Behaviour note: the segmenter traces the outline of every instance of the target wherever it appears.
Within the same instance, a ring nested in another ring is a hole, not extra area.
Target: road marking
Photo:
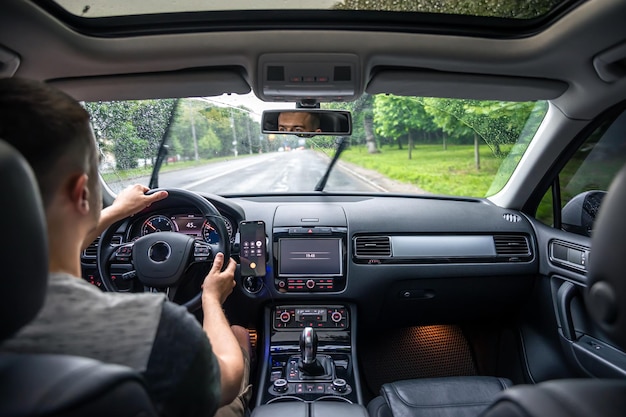
[[[255,165],[267,162],[267,160],[265,159],[261,161],[256,161],[249,164],[240,165],[230,170],[221,172],[221,173],[211,176],[183,185],[181,188],[186,189],[190,189],[198,186],[207,182],[215,179],[235,172]]]

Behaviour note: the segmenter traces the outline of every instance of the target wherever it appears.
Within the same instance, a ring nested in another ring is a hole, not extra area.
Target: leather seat
[[[401,381],[384,385],[381,389],[382,396],[374,399],[367,407],[371,417],[444,417],[477,416],[486,417],[624,417],[626,410],[626,380],[591,379],[559,380],[543,382],[536,385],[519,385],[498,393],[486,388],[495,381],[478,380],[474,377],[460,377]],[[626,350],[626,258],[623,253],[626,234],[626,167],[624,166],[613,182],[602,204],[594,226],[585,299],[585,304],[594,321],[617,346]],[[484,404],[482,400],[490,400],[490,405]],[[474,398],[470,404],[466,400]],[[473,398],[471,392],[477,392]]]
[[[503,378],[477,376],[470,377],[426,378],[400,381],[384,384],[381,388],[381,396],[375,398],[368,405],[368,411],[371,417],[468,417],[476,416],[490,405],[499,393],[512,385],[511,381]]]
[[[62,355],[19,354],[2,352],[0,356],[0,416],[157,416],[140,375],[128,367],[101,363],[93,359]],[[47,244],[45,218],[36,182],[28,164],[18,152],[4,141],[0,140],[0,189],[4,196],[0,209],[0,230],[3,234],[0,245],[0,264],[3,270],[0,285],[3,300],[0,304],[0,343],[9,338],[36,316],[44,301],[48,275]]]

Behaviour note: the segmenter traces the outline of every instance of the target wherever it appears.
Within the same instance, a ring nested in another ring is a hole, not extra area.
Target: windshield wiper
[[[166,144],[168,139],[170,135],[171,129],[180,103],[180,99],[176,99],[172,108],[168,122],[167,126],[163,135],[156,158],[151,175],[150,181],[148,187],[152,189],[154,188],[158,188],[159,186],[158,178],[161,166],[168,154],[168,150],[169,146]]]
[[[348,141],[346,137],[339,137],[337,140],[337,148],[333,157],[329,164],[325,173],[321,178],[315,187],[315,191],[323,191],[324,188],[327,182],[331,172],[336,162],[339,158],[344,149],[347,147]]]

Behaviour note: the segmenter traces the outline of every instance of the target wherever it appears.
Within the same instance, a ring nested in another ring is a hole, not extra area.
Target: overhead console
[[[346,285],[347,225],[345,214],[342,207],[337,205],[291,205],[277,207],[272,234],[273,254],[273,265],[275,273],[275,288],[280,292],[336,292],[344,290]]]
[[[352,54],[328,53],[286,54],[264,54],[259,59],[259,85],[257,89],[257,93],[261,99],[266,101],[305,102],[335,101],[344,100],[350,101],[361,95],[361,74],[358,57]]]

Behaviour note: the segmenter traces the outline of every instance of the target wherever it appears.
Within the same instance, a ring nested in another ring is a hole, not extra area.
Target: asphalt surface
[[[289,152],[280,152],[241,157],[197,167],[165,172],[159,176],[159,186],[163,188],[182,188],[194,191],[218,194],[273,193],[281,193],[313,191],[317,183],[324,173],[330,161],[325,155],[309,150],[296,150]],[[348,167],[337,164],[333,170],[325,188],[328,191],[340,191],[379,192],[386,190],[376,185],[376,178],[368,178]],[[123,181],[112,186],[116,192],[128,185],[136,183],[148,184],[149,178],[142,177]]]

